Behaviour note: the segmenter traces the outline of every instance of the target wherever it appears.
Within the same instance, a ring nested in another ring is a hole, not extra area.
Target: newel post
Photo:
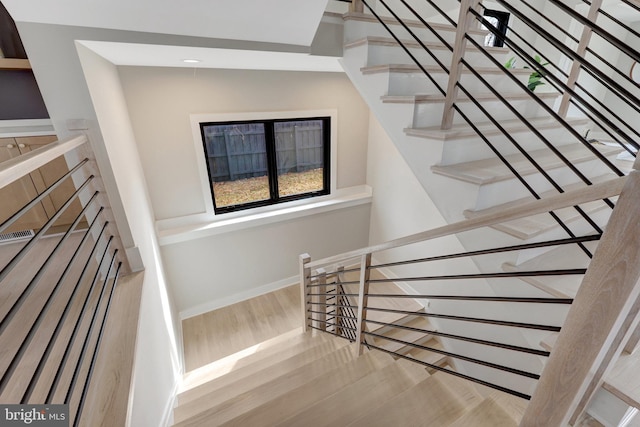
[[[325,269],[321,268],[317,270],[318,275],[317,280],[318,288],[318,293],[316,301],[313,301],[319,303],[315,306],[318,312],[316,326],[323,331],[327,331],[327,314],[328,308],[326,304],[326,298],[327,288],[326,283],[327,275]]]
[[[341,285],[344,281],[344,266],[338,266],[336,270],[335,299],[335,311],[334,315],[335,319],[334,321],[335,325],[334,331],[336,335],[341,336],[342,332],[341,328],[343,312],[341,305],[342,298],[341,291]]]
[[[636,168],[628,177],[576,297],[542,374],[540,381],[522,419],[521,426],[559,426],[572,425],[584,410],[619,356],[624,347],[632,338],[638,327],[640,304],[640,222],[637,215],[640,210],[640,172]]]
[[[308,318],[309,316],[308,310],[310,309],[309,304],[309,298],[307,295],[309,291],[309,286],[311,282],[310,273],[310,269],[308,265],[311,260],[310,255],[305,253],[299,256],[299,266],[300,286],[302,321],[303,322],[302,327],[304,333],[308,330],[309,322]]]
[[[352,0],[351,4],[350,5],[350,12],[364,13],[364,5],[362,1],[363,0]]]
[[[366,307],[368,303],[369,285],[371,258],[371,253],[362,255],[360,267],[360,277],[358,297],[356,342],[355,343],[358,355],[362,354],[364,350],[364,347],[362,343],[364,339],[364,332],[366,324]]]
[[[584,59],[590,42],[593,31],[588,25],[584,25],[578,46],[575,51],[577,55]],[[566,84],[569,89],[574,90],[581,70],[581,64],[579,60],[574,60],[571,67]],[[595,22],[597,18],[601,5],[602,7],[603,0],[592,0],[590,8],[587,17],[590,21]],[[565,91],[562,98],[558,113],[561,117],[566,117],[568,112],[571,96],[569,92]]]
[[[478,22],[470,11],[479,9],[480,0],[461,0],[456,34],[453,48],[451,64],[449,71],[449,78],[446,93],[441,128],[444,129],[450,129],[453,123],[454,113],[453,105],[457,101],[458,95],[458,88],[457,84],[461,77],[463,68],[461,61],[465,53],[467,42],[466,35],[473,25]]]

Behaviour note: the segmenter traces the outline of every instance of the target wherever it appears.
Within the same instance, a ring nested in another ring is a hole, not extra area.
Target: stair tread
[[[391,356],[377,351],[370,351],[342,366],[337,367],[330,372],[312,381],[308,382],[281,395],[228,421],[221,424],[227,426],[240,426],[265,427],[272,426],[280,420],[293,416],[317,400],[317,396],[330,396],[342,388],[361,379],[371,373],[393,363]]]
[[[467,123],[455,124],[449,129],[445,130],[439,126],[416,128],[407,128],[403,131],[408,135],[441,140],[445,141],[477,136],[477,134]],[[560,128],[563,126],[556,120],[548,117],[534,117],[528,120],[537,130]],[[517,119],[511,120],[501,120],[500,125],[510,134],[518,132],[530,132],[529,128],[523,124],[521,120]],[[491,121],[485,122],[473,123],[485,135],[502,134]],[[572,126],[580,126],[588,123],[589,119],[579,118],[567,118],[566,121]]]
[[[541,346],[548,351],[551,351],[558,337],[559,333],[555,332],[547,335],[540,343]]]
[[[347,425],[364,413],[368,413],[372,408],[377,407],[394,395],[398,394],[415,384],[413,378],[397,364],[394,363],[374,372],[359,380],[343,388],[339,391],[278,424],[278,426],[291,426],[310,425],[316,427],[334,425]]]
[[[463,181],[480,185],[492,183],[513,178],[513,175],[498,157],[448,165],[435,165],[431,167],[433,172]],[[573,165],[592,160],[596,158],[594,154],[581,144],[576,143],[557,147],[558,151],[563,154]],[[548,148],[528,152],[544,170],[549,171],[553,169],[565,167],[565,163]],[[523,176],[537,173],[537,169],[520,153],[516,153],[505,156],[508,162]],[[600,145],[596,147],[604,156],[614,156],[621,152],[621,148]]]
[[[369,307],[396,310],[418,312],[422,311],[424,307],[413,298],[378,298],[371,296],[369,298]],[[385,323],[390,323],[403,324],[403,322],[412,320],[406,314],[400,313],[381,312],[379,311],[371,310],[367,312],[367,319]],[[393,282],[374,283],[369,284],[369,294],[406,295],[406,292]],[[366,331],[373,332],[381,330],[385,326],[373,323],[365,323]],[[388,279],[382,273],[375,269],[371,271],[370,279],[374,280],[379,279]]]
[[[381,96],[381,100],[385,103],[440,103],[445,101],[445,95],[435,93],[431,94],[397,95],[385,95]],[[529,93],[520,91],[521,92],[502,92],[501,94],[503,98],[510,100],[528,100],[533,99]],[[499,100],[493,93],[489,92],[472,94],[474,98],[479,101],[486,101]],[[536,92],[535,96],[543,99],[560,97],[560,94],[556,92]],[[464,94],[460,94],[457,99],[458,102],[470,102],[470,98]]]
[[[502,231],[521,240],[529,240],[543,233],[559,227],[557,221],[550,215],[546,213],[518,219],[494,225],[492,228]],[[581,209],[591,218],[598,212],[607,211],[612,211],[603,201],[595,201],[580,205]],[[581,214],[572,207],[554,211],[557,216],[561,219],[563,223],[568,224],[572,222],[583,218]]]
[[[525,399],[520,398],[500,391],[495,390],[491,392],[489,397],[495,401],[516,423],[520,423],[522,419],[529,402]]]
[[[234,377],[232,381],[216,380],[212,381],[212,385],[201,388],[202,392],[207,389],[197,397],[181,403],[175,409],[173,418],[177,421],[181,421],[210,407],[223,402],[229,398],[245,392],[275,379],[279,376],[324,357],[328,357],[337,350],[349,344],[347,340],[336,339],[305,350],[258,370],[254,370],[251,374],[238,378]]]
[[[469,381],[448,373],[439,371],[431,375],[437,378],[461,401],[462,401],[465,407],[472,407],[482,400],[482,396],[478,391],[478,387],[482,388],[483,386],[479,385],[475,385]],[[487,388],[486,390],[491,390]]]
[[[395,425],[427,426],[440,425],[447,425],[454,421],[466,411],[466,403],[458,398],[442,381],[441,377],[434,375],[407,389],[393,398],[388,400],[382,405],[375,408],[371,408],[367,414],[348,425],[353,426],[365,426],[378,425],[382,426]]]
[[[501,407],[501,406],[492,399],[487,398],[466,413],[460,418],[450,425],[450,427],[509,427],[518,425]]]
[[[273,353],[266,357],[260,357],[248,364],[238,369],[234,369],[226,374],[181,393],[178,396],[179,405],[182,405],[201,396],[229,385],[238,380],[249,377],[269,367],[278,363],[282,360],[307,352],[311,354],[315,351],[326,352],[327,348],[331,348],[337,345],[342,345],[347,341],[332,339],[328,341],[325,337],[314,336],[311,340],[304,340],[300,341],[295,345],[289,346],[278,352]]]
[[[419,329],[428,330],[432,326],[426,318],[419,316],[407,316],[402,319],[403,321],[394,323],[394,324]],[[424,333],[396,327],[389,326],[387,327],[379,328],[375,333],[384,334],[384,336],[399,339],[404,339],[403,337],[410,335],[411,336],[415,336],[412,334],[407,334],[411,332],[424,334]]]
[[[384,336],[393,338],[410,343],[421,344],[431,339],[431,335],[421,332],[405,330],[395,328],[397,332],[393,334],[384,333]],[[374,344],[377,346],[392,352],[403,354],[411,350],[413,347],[406,344],[375,337]]]
[[[518,278],[522,281],[527,283],[536,288],[541,290],[554,297],[559,298],[573,298],[577,293],[581,283],[583,275],[569,275],[568,276],[522,277]],[[511,263],[505,263],[501,266],[503,271],[508,272],[520,271],[521,269]],[[543,269],[551,269],[546,267]]]
[[[359,12],[349,12],[343,15],[343,20],[346,21],[352,20],[366,22],[371,22],[376,24],[380,24],[377,18],[371,14]],[[452,25],[440,23],[430,23],[429,24],[438,31],[449,31],[454,32],[457,30]],[[407,19],[403,19],[403,23],[409,27],[424,28],[424,24],[417,20]],[[382,19],[385,24],[396,25],[401,25],[398,21],[391,17],[382,16]],[[485,35],[489,33],[487,30],[471,29],[467,32],[470,34],[481,34]]]
[[[447,356],[431,351],[416,348],[410,351],[408,355],[413,358],[426,363],[437,366],[442,366],[446,364],[448,360]],[[433,339],[423,345],[426,347],[432,348],[440,350],[444,350],[444,347],[441,342],[435,339]]]
[[[393,37],[371,36],[367,36],[358,39],[346,42],[343,47],[346,49],[368,44],[388,46],[399,46],[399,43]],[[423,41],[422,44],[430,49],[449,50],[450,49],[440,42],[432,41]],[[406,39],[401,39],[402,44],[406,47],[411,48],[424,48],[421,44],[414,40]],[[491,53],[497,54],[510,53],[509,49],[502,47],[485,47],[486,50]],[[466,50],[478,52],[479,50],[473,46],[468,46]]]
[[[410,343],[421,344],[432,339],[432,335],[422,332],[389,326],[370,324],[370,326],[381,326],[376,329],[370,331],[384,336],[404,341]],[[405,354],[415,348],[410,345],[376,337],[370,337],[369,340],[373,340],[374,345],[389,351],[401,354]],[[432,326],[426,318],[419,316],[405,316],[394,321],[393,324],[405,326],[425,330],[429,330]]]
[[[180,393],[212,380],[233,370],[237,369],[261,358],[282,350],[286,345],[294,345],[298,339],[310,339],[313,334],[303,334],[301,326],[300,327],[230,355],[188,372],[184,374],[180,387],[179,392]]]
[[[549,214],[545,213],[522,218],[507,222],[497,224],[492,228],[502,231],[520,239],[525,240],[530,239],[542,233],[558,227],[558,224]],[[463,214],[465,218],[469,219],[485,215],[493,215],[508,209],[534,200],[533,196],[530,196],[488,208],[479,210],[465,210]],[[581,208],[590,216],[600,211],[611,209],[603,202],[598,200],[593,202],[581,204]],[[558,216],[566,223],[582,218],[579,212],[573,208],[568,208],[555,211]],[[564,191],[569,191],[585,187],[587,185],[580,182],[563,186]],[[613,178],[613,174],[601,175],[590,180],[594,183],[601,183]],[[544,192],[539,194],[542,199],[559,194],[556,190]],[[611,199],[615,201],[616,197]]]
[[[412,64],[383,64],[381,65],[372,65],[361,67],[360,70],[364,75],[382,73],[416,73],[423,74],[422,70],[418,65]],[[504,70],[496,67],[473,67],[478,73],[483,75],[490,74],[504,74]],[[436,65],[423,65],[422,67],[430,73],[446,73],[442,68]],[[530,75],[532,70],[524,69],[503,69],[512,74],[526,76]],[[473,74],[470,70],[463,68],[462,73],[467,74]]]
[[[640,409],[640,352],[635,352],[632,354],[622,353],[614,365],[613,369],[606,377],[603,387],[628,404]]]
[[[414,379],[416,383],[425,379],[431,375],[427,371],[424,366],[412,361],[403,358],[399,358],[394,362],[398,365],[408,374]]]
[[[334,351],[301,366],[290,364],[289,360],[282,361],[289,368],[276,373],[279,375],[268,381],[250,388],[235,388],[242,393],[236,393],[226,387],[223,395],[214,400],[207,395],[182,407],[176,408],[176,421],[181,421],[177,426],[201,425],[208,420],[215,419],[217,423],[223,423],[247,411],[257,407],[290,391],[308,383],[342,365],[356,358],[353,348],[344,346]],[[273,370],[274,366],[268,369]]]

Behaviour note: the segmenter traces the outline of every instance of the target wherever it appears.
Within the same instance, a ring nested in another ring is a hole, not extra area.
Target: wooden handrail
[[[591,27],[584,25],[579,44],[576,50],[576,54],[580,55],[580,57],[584,58],[593,33]],[[567,81],[567,87],[572,90],[574,90],[581,70],[581,65],[579,61],[574,60]],[[569,90],[564,92],[558,112],[559,115],[566,118],[568,113],[571,96]],[[600,8],[602,6],[603,0],[592,0],[589,12],[587,17],[590,21],[595,22]]]
[[[307,263],[306,268],[313,269],[360,257],[366,254],[387,250],[471,230],[538,214],[548,212],[619,195],[628,177],[624,176],[601,183],[570,191],[550,197],[522,204],[518,206],[506,209],[499,213],[484,215],[393,240],[379,244],[314,261]]]
[[[637,316],[640,309],[640,224],[637,220],[637,213],[640,206],[640,171],[634,169],[625,184],[578,292],[530,403],[522,419],[521,426],[561,426],[573,423],[584,410],[605,376],[610,370],[637,327]]]
[[[58,157],[70,151],[87,143],[89,139],[84,135],[80,135],[63,141],[57,141],[27,153],[0,163],[0,189],[41,167]]]

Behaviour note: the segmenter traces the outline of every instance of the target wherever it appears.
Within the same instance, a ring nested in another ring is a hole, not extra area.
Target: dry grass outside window
[[[269,186],[267,176],[232,181],[216,182],[213,185],[215,198],[217,207],[232,206],[257,201],[269,199]],[[322,190],[323,186],[323,169],[319,168],[304,172],[296,172],[279,175],[278,180],[280,197]]]

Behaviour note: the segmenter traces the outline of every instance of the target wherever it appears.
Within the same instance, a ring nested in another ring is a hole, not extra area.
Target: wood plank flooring
[[[299,285],[294,285],[210,312],[182,320],[184,343],[185,369],[188,372],[208,364],[229,355],[302,326],[301,321],[300,294]]]

